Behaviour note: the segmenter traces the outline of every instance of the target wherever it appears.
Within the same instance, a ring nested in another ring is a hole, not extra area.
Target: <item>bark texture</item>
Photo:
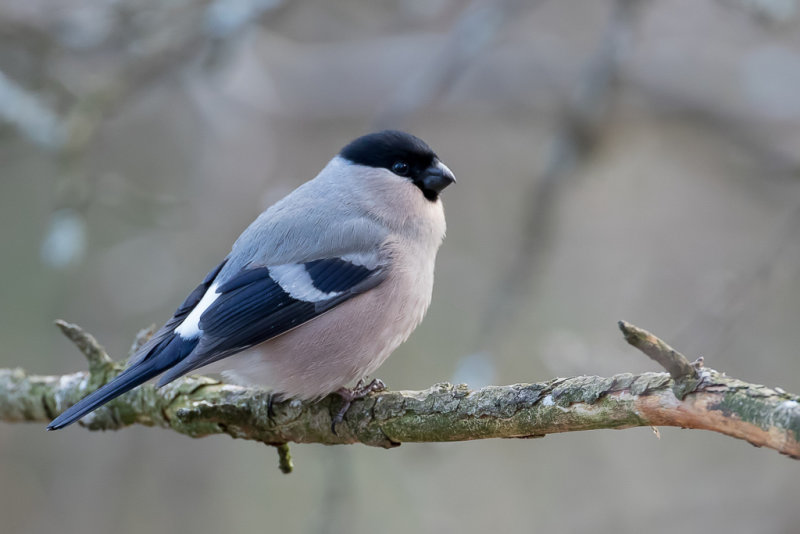
[[[652,356],[672,372],[557,378],[541,383],[492,386],[473,391],[464,385],[438,384],[424,391],[384,391],[354,402],[334,434],[330,424],[342,401],[335,394],[315,404],[291,400],[274,404],[272,416],[268,414],[269,394],[265,391],[229,385],[207,377],[190,376],[157,390],[152,384],[139,387],[85,417],[80,424],[91,430],[115,430],[134,424],[163,427],[195,438],[218,433],[278,446],[283,471],[292,469],[286,443],[361,444],[389,448],[405,442],[436,442],[494,438],[518,438],[541,437],[551,433],[609,428],[618,429],[640,426],[672,426],[710,430],[776,450],[794,458],[800,458],[800,397],[783,391],[741,381],[702,366],[702,361],[692,364],[658,338],[625,322],[619,326],[634,346],[644,343],[660,356]],[[45,423],[123,369],[125,365],[113,362],[93,338],[74,325],[60,324],[61,328],[91,360],[91,371],[59,376],[36,376],[19,369],[0,370],[0,421]]]

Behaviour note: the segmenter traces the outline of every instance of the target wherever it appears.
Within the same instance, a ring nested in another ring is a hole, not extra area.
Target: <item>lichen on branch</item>
[[[81,425],[91,430],[114,430],[134,424],[168,428],[194,438],[223,433],[235,438],[252,440],[279,447],[283,467],[292,469],[286,443],[361,444],[389,448],[405,442],[437,442],[495,438],[529,438],[555,433],[606,428],[619,429],[640,426],[672,426],[710,430],[776,450],[791,457],[800,458],[800,397],[782,391],[747,383],[689,361],[653,335],[626,323],[620,325],[627,337],[655,339],[668,354],[677,353],[689,366],[673,366],[670,373],[621,374],[610,377],[584,376],[555,379],[540,383],[491,386],[472,391],[465,385],[438,384],[424,391],[383,391],[354,402],[334,435],[331,429],[331,417],[337,413],[342,400],[334,394],[314,404],[292,400],[274,403],[270,415],[268,391],[231,385],[207,377],[188,376],[159,389],[147,384],[123,395],[82,419]],[[101,384],[88,371],[61,376],[32,376],[20,369],[0,369],[0,420],[11,422],[34,422],[44,424]],[[94,356],[95,370],[103,369],[103,380],[109,380],[123,369],[123,364],[97,357],[97,343],[92,338],[74,333],[75,325],[70,325],[73,338],[93,341],[81,350]]]

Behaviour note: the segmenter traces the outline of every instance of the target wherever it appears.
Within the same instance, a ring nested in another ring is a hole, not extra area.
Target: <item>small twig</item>
[[[685,356],[675,350],[663,341],[649,332],[624,321],[619,321],[618,324],[627,342],[657,362],[668,371],[673,379],[677,380],[683,378],[697,378],[697,370]]]
[[[66,337],[72,341],[85,356],[89,363],[89,370],[91,375],[98,375],[113,367],[114,363],[105,350],[93,336],[85,331],[80,326],[61,320],[56,320],[55,323]]]
[[[286,474],[290,474],[293,470],[294,467],[288,443],[283,443],[276,446],[277,451],[279,456],[279,468],[282,473]]]
[[[157,327],[156,324],[152,324],[145,328],[140,330],[136,335],[135,339],[130,348],[128,354],[129,357],[133,356],[153,335],[156,331]]]

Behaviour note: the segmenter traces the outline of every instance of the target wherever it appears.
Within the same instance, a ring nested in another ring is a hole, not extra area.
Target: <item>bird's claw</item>
[[[275,414],[274,410],[275,394],[270,392],[267,399],[267,415],[269,420],[272,421],[274,418]]]
[[[338,435],[336,429],[336,425],[342,422],[353,401],[362,399],[371,393],[385,391],[386,385],[378,378],[372,380],[369,384],[364,385],[364,380],[360,379],[354,388],[341,388],[335,392],[343,399],[343,405],[337,413],[332,419],[331,430],[334,435]]]

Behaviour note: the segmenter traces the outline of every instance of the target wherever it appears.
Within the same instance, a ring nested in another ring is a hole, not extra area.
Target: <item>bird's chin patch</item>
[[[424,197],[431,202],[435,202],[439,200],[439,195],[436,191],[422,187],[423,186],[419,185],[418,186],[422,192]]]

